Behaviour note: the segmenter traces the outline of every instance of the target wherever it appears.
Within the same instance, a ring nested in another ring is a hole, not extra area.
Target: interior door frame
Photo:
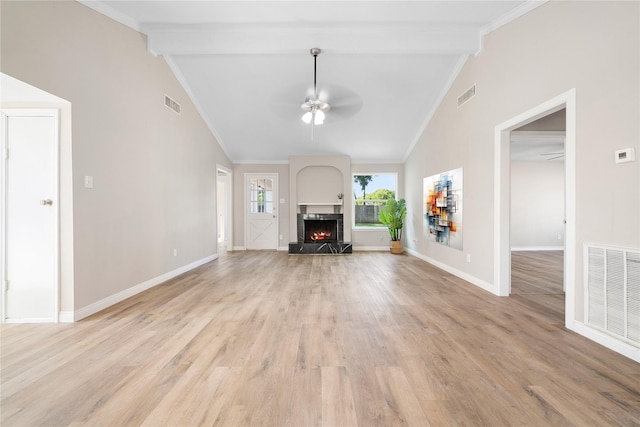
[[[7,306],[6,289],[6,261],[7,243],[6,239],[7,227],[6,209],[7,203],[7,166],[10,155],[8,151],[8,133],[7,122],[9,117],[52,117],[54,121],[54,128],[52,137],[54,145],[53,171],[55,180],[53,194],[54,203],[53,207],[54,213],[54,232],[53,255],[54,271],[52,295],[52,321],[58,324],[60,309],[60,114],[58,109],[44,108],[2,108],[0,116],[0,142],[2,153],[2,166],[0,176],[0,206],[0,244],[2,251],[0,266],[1,291],[0,296],[0,323],[9,323],[6,318]]]
[[[510,143],[512,130],[562,109],[566,109],[566,124],[564,185],[565,203],[564,281],[565,293],[565,325],[571,329],[575,321],[576,301],[576,285],[575,281],[576,271],[576,203],[575,199],[576,191],[576,92],[574,88],[531,109],[526,111],[507,121],[495,126],[494,166],[494,291],[495,295],[506,296],[510,295],[511,285],[510,208],[511,204],[510,195],[511,188],[510,167]]]
[[[278,200],[279,194],[278,190],[279,182],[279,174],[276,172],[248,172],[244,174],[244,247],[246,251],[248,249],[249,213],[249,209],[248,196],[249,198],[248,189],[249,179],[253,177],[273,177],[275,180],[274,190],[273,211],[275,218],[276,231],[275,240],[275,250],[278,250],[279,246],[279,214],[278,209],[279,205]]]

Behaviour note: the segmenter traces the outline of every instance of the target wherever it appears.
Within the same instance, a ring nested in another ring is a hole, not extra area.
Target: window
[[[386,200],[392,198],[396,198],[397,188],[397,175],[394,173],[379,173],[375,174],[353,174],[353,196],[352,200],[353,206],[353,224],[355,228],[372,228],[385,227],[378,219],[379,210],[386,204]]]
[[[273,213],[273,180],[266,178],[252,178],[250,181],[250,213]]]

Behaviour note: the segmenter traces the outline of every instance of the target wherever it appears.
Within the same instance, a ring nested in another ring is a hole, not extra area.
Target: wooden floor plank
[[[564,328],[564,303],[561,253],[530,253],[513,256],[512,297],[496,297],[417,258],[377,252],[337,256],[292,256],[279,252],[233,252],[74,324],[0,326],[0,425],[5,426],[360,426],[458,425],[489,426],[591,425],[606,426],[640,426],[640,365]]]

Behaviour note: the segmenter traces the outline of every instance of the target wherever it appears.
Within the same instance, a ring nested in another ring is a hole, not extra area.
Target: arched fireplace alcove
[[[290,182],[290,194],[294,195],[291,208],[292,213],[291,217],[296,219],[291,235],[297,237],[297,241],[289,243],[289,254],[334,254],[351,253],[351,242],[345,242],[345,231],[344,224],[346,217],[350,221],[350,213],[344,210],[348,207],[343,204],[344,199],[338,196],[345,194],[350,185],[348,178],[350,174],[350,163],[348,157],[341,156],[337,157],[313,157],[291,158],[290,171],[292,178]],[[351,231],[347,228],[348,236]]]

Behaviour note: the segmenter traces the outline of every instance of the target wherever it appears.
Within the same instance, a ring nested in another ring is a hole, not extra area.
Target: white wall
[[[512,250],[547,250],[551,249],[562,250],[564,243],[564,163],[560,161],[513,161],[511,165],[511,246]]]
[[[41,2],[2,2],[1,30],[2,72],[69,101],[72,109],[73,243],[74,311],[94,305],[141,284],[216,254],[216,163],[231,168],[231,164],[163,59],[146,52],[146,40],[142,35],[78,3],[45,1]],[[182,116],[177,115],[165,107],[163,101],[165,93],[182,104]],[[94,189],[84,189],[82,178],[86,175],[94,176]],[[179,256],[172,256],[175,248]]]
[[[493,286],[494,206],[494,134],[496,126],[572,89],[576,90],[576,228],[575,263],[577,290],[583,283],[582,247],[586,242],[634,248],[640,247],[640,161],[616,165],[613,161],[614,151],[626,147],[640,147],[640,2],[573,2],[551,1],[485,36],[483,52],[468,59],[408,158],[405,165],[406,197],[410,211],[407,218],[408,244],[416,254],[435,261],[475,281]],[[422,178],[458,167],[464,167],[464,251],[458,251],[428,242],[422,235],[422,211],[417,207],[421,204]],[[457,97],[475,83],[478,95],[462,107],[457,109]],[[576,307],[581,307],[584,295],[579,290],[574,297]],[[582,313],[577,309],[576,320],[582,320]]]

